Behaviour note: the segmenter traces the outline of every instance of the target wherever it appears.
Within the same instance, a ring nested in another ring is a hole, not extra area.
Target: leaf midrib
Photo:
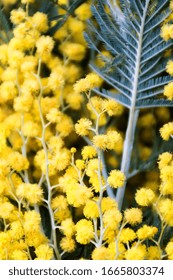
[[[140,28],[138,44],[137,53],[136,65],[134,75],[134,80],[132,88],[132,95],[131,110],[134,110],[135,108],[137,94],[138,88],[139,79],[140,73],[140,69],[142,53],[142,48],[143,38],[145,22],[146,17],[147,13],[148,7],[150,0],[147,0],[146,3],[141,22],[141,28]]]

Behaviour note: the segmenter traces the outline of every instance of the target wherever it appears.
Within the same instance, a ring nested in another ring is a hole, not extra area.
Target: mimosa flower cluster
[[[116,260],[147,260],[173,259],[173,236],[169,234],[169,230],[173,225],[173,155],[171,151],[161,153],[158,158],[157,167],[152,171],[145,171],[145,182],[141,185],[141,175],[138,171],[131,178],[127,178],[120,168],[127,117],[126,109],[120,104],[112,99],[100,98],[92,92],[93,88],[101,88],[104,82],[98,75],[88,70],[88,65],[90,53],[84,37],[88,19],[92,18],[91,1],[84,1],[52,36],[50,31],[57,23],[55,19],[51,20],[47,14],[40,11],[30,12],[30,9],[38,0],[1,0],[3,8],[9,12],[12,34],[8,42],[4,42],[0,38],[0,260],[56,260],[65,259]],[[136,144],[139,150],[139,156],[142,161],[148,160],[152,152],[150,140],[156,127],[164,141],[168,141],[173,135],[173,125],[169,108],[162,107],[153,111],[144,109],[139,118],[138,127],[141,137]],[[127,204],[121,212],[114,196],[118,188],[122,188],[128,181]],[[63,16],[65,12],[64,5],[68,9],[72,1],[60,0],[51,5]],[[165,40],[172,38],[171,24],[165,23],[160,31]],[[169,83],[165,88],[164,94],[169,100],[173,100],[172,90],[173,84]],[[173,62],[168,60],[167,72],[173,76]],[[146,218],[147,211],[151,212],[157,223]],[[170,240],[164,241],[164,236],[167,232]],[[101,53],[109,54],[101,46]],[[101,62],[97,56],[97,63]]]

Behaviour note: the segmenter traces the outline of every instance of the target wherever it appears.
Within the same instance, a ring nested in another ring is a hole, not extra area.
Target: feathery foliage
[[[173,79],[165,72],[167,61],[165,53],[173,44],[172,40],[165,41],[161,38],[160,31],[161,25],[164,21],[171,13],[168,0],[141,0],[128,0],[126,1],[120,0],[120,8],[115,1],[105,0],[104,1],[98,0],[92,7],[92,11],[95,21],[89,21],[89,32],[84,34],[89,46],[94,52],[98,53],[103,62],[103,67],[96,66],[98,64],[91,63],[92,70],[102,77],[107,84],[118,92],[115,94],[106,89],[93,89],[96,93],[107,98],[112,98],[129,109],[129,116],[125,139],[122,159],[121,164],[121,170],[128,179],[130,172],[130,165],[131,161],[135,135],[135,131],[140,109],[145,108],[151,108],[165,106],[169,107],[173,105],[172,101],[165,100],[162,96],[164,86],[169,83]],[[121,209],[125,192],[125,184],[124,187],[117,190],[116,199],[119,204],[119,208]],[[99,44],[102,44],[106,50],[110,53],[111,58],[104,55],[99,48]]]
[[[85,35],[90,47],[99,53],[105,63],[104,67],[100,68],[91,63],[91,68],[96,72],[112,87],[118,90],[120,94],[113,94],[107,90],[99,91],[97,88],[96,92],[102,96],[115,99],[126,107],[130,109],[131,107],[136,108],[144,108],[164,106],[173,106],[172,102],[160,99],[160,95],[163,91],[163,87],[173,79],[169,75],[164,75],[167,59],[163,57],[164,52],[170,48],[173,44],[172,40],[165,42],[160,36],[160,24],[170,15],[169,4],[169,0],[161,1],[151,1],[147,0],[139,1],[130,0],[126,1],[120,1],[120,9],[113,4],[108,0],[102,1],[98,0],[96,5],[92,7],[92,11],[99,28],[95,26],[91,21],[89,24],[90,34]],[[110,53],[112,55],[112,59],[107,58],[99,51],[95,42],[101,42]],[[109,12],[106,11],[106,7],[109,8]]]
[[[0,42],[2,43],[6,43],[11,39],[12,35],[11,29],[10,28],[10,24],[5,14],[1,8],[0,9]]]

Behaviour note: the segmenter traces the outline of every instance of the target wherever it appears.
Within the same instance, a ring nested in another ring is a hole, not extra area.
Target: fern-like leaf
[[[12,32],[10,27],[10,23],[8,19],[3,10],[0,9],[0,43],[8,43],[12,37]]]
[[[101,42],[110,53],[116,62],[116,57],[123,55],[125,58],[123,64],[106,64],[109,66],[101,69],[92,64],[91,68],[101,76],[111,87],[115,88],[123,95],[130,99],[130,104],[135,107],[142,108],[142,100],[151,98],[151,108],[153,105],[153,98],[157,98],[157,95],[163,92],[164,85],[173,80],[169,76],[165,76],[165,70],[167,59],[163,57],[164,52],[173,46],[173,40],[171,40],[164,42],[160,35],[160,24],[169,16],[171,12],[169,8],[169,0],[137,0],[139,1],[132,0],[120,1],[120,7],[124,16],[124,20],[119,21],[115,14],[115,10],[118,7],[114,7],[110,0],[98,0],[97,5],[92,7],[92,11],[96,21],[97,21],[97,27],[91,21],[89,25],[95,37],[95,38],[87,33],[85,37],[89,44],[89,47],[99,52],[98,47],[95,43],[97,41]],[[105,9],[107,5],[110,10],[109,14]],[[162,106],[164,103],[157,99],[158,106],[160,101]],[[128,109],[129,107],[129,103],[125,104]],[[173,103],[169,102],[171,107]],[[149,102],[147,106],[149,107]]]

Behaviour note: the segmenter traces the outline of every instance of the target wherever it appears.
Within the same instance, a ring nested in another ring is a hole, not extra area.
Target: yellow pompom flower
[[[118,116],[122,114],[124,110],[123,106],[117,102],[113,100],[109,99],[111,100],[106,100],[104,103],[104,108],[109,116]]]
[[[40,85],[37,78],[33,75],[25,75],[25,78],[23,84],[21,86],[21,91],[22,95],[26,95],[26,97],[29,93],[33,95],[34,96],[38,96],[40,92]],[[35,101],[36,103],[36,100]]]
[[[80,61],[84,58],[86,53],[86,49],[84,45],[78,43],[70,42],[64,42],[66,43],[62,43],[59,48],[62,53],[70,60],[76,61]]]
[[[118,209],[109,209],[111,210],[106,210],[103,215],[103,219],[104,227],[106,227],[110,229],[116,230],[118,226],[122,219],[122,215]]]
[[[173,82],[170,83],[164,87],[164,92],[163,93],[169,100],[173,100]]]
[[[3,72],[1,75],[1,80],[4,81],[14,81],[15,83],[17,76],[17,69],[15,69],[11,67],[7,67]]]
[[[37,257],[36,260],[51,260],[53,257],[53,249],[51,247],[50,248],[48,244],[43,244],[39,245],[37,248],[36,246],[35,253]]]
[[[117,202],[113,199],[109,197],[103,197],[101,203],[101,208],[103,213],[108,210],[115,209],[119,208],[118,207]]]
[[[43,197],[43,192],[40,186],[36,184],[25,183],[21,183],[17,188],[16,193],[18,197],[22,199],[26,199],[31,205],[33,205],[42,201]]]
[[[158,204],[158,209],[163,219],[169,226],[173,226],[173,214],[172,210],[173,206],[173,201],[170,199],[168,198],[164,198],[166,199],[161,199]]]
[[[74,84],[74,92],[79,93],[86,92],[90,89],[89,86],[86,81],[84,77],[83,79],[81,79]]]
[[[36,231],[40,230],[40,226],[41,220],[40,214],[38,213],[34,210],[29,210],[24,213],[24,224],[23,222],[24,230],[27,232],[31,231],[29,230]]]
[[[63,149],[56,150],[55,152],[55,156],[51,161],[50,159],[50,163],[51,163],[54,168],[55,166],[55,170],[61,171],[67,168],[70,163],[71,156],[70,151],[66,148],[61,148]]]
[[[16,47],[14,46],[18,46],[18,49],[23,50],[20,46],[19,43],[23,42],[24,41],[20,41],[22,39],[26,38],[26,35],[27,37],[29,30],[31,33],[31,28],[30,24],[27,23],[29,22],[24,21],[26,22],[22,22],[16,26],[13,30],[13,32],[15,39],[20,39],[20,40],[16,41],[18,40],[13,41],[15,40],[12,41],[12,46],[13,46],[12,50],[16,50]],[[11,44],[10,45],[11,47]]]
[[[66,190],[67,200],[69,204],[74,206],[75,207],[79,207],[85,204],[87,200],[91,198],[93,194],[92,193],[91,189],[85,186],[82,186],[77,183],[70,186],[70,184]]]
[[[169,60],[166,66],[166,72],[170,75],[172,76],[173,74],[173,61],[171,60]]]
[[[95,118],[97,117],[95,113],[96,110],[98,114],[99,114],[103,113],[105,110],[104,106],[105,102],[106,101],[102,98],[98,96],[95,96],[91,97],[89,102],[87,104],[87,109],[91,112],[91,116],[93,119],[97,119]],[[98,86],[97,87],[101,85],[101,78],[98,76],[94,77],[94,73],[91,73],[87,75],[87,77],[89,76],[94,81],[96,81],[96,77],[98,81],[98,85],[94,85],[96,86],[94,87]]]
[[[84,3],[80,5],[75,11],[75,13],[79,19],[85,21],[91,17],[92,15],[90,8],[90,4],[88,3]]]
[[[142,188],[138,190],[137,191],[135,195],[135,199],[137,203],[141,206],[148,206],[154,202],[155,198],[155,194],[153,190],[146,188]]]
[[[67,199],[64,195],[59,195],[55,197],[52,199],[51,205],[53,210],[58,210],[56,209],[61,210],[66,210],[68,208],[68,204]]]
[[[84,21],[83,23],[82,21],[77,19],[78,18],[71,17],[70,19],[69,17],[68,24],[69,22],[69,27],[68,27],[71,32],[72,32],[73,36],[75,36],[79,34],[80,32],[80,34],[84,31],[85,27]]]
[[[71,218],[67,218],[69,219],[64,219],[66,220],[62,221],[60,228],[60,229],[64,235],[69,236],[67,237],[72,237],[74,235],[75,231],[75,225]]]
[[[92,260],[110,260],[110,256],[108,248],[107,248],[103,246],[102,247],[98,247],[94,249],[91,256]]]
[[[3,232],[1,230],[0,235],[0,247],[1,251],[0,249],[0,255],[2,250],[3,250],[7,253],[6,247],[7,248],[8,248],[11,241],[12,241],[11,236],[9,233],[9,231]]]
[[[71,213],[69,209],[67,208],[65,209],[57,209],[57,210],[54,215],[54,218],[57,223],[60,223],[66,219],[70,218],[71,217]]]
[[[18,92],[16,86],[15,82],[11,81],[3,81],[5,82],[1,83],[0,88],[1,95],[0,96],[0,104],[6,102],[13,100],[16,96]]]
[[[82,244],[86,244],[90,243],[91,239],[93,239],[94,235],[94,231],[92,222],[85,219],[80,219],[82,220],[78,221],[75,227],[76,227],[76,239],[78,243]]]
[[[173,159],[173,155],[169,152],[165,152],[161,154],[160,154],[158,159],[158,163],[159,169],[160,169],[166,166],[171,164]]]
[[[98,171],[99,162],[97,158],[93,159],[90,159],[88,163],[88,165],[86,169],[86,172],[87,176],[91,177],[91,178],[95,176],[96,174],[97,176],[96,172]],[[102,162],[100,165],[100,169],[102,170]]]
[[[164,195],[173,195],[173,191],[172,182],[170,181],[166,182],[163,182],[160,186],[160,193]]]
[[[91,129],[92,123],[89,119],[85,118],[81,118],[75,125],[75,127],[76,133],[82,136],[85,136],[89,134],[89,130]]]
[[[48,19],[46,14],[45,13],[37,12],[32,16],[31,20],[33,27],[37,29],[40,33],[41,32],[45,33],[48,29]]]
[[[158,228],[151,226],[145,225],[143,226],[137,230],[136,235],[137,233],[137,237],[141,240],[144,239],[148,239],[153,238],[156,233],[158,232]]]
[[[60,242],[60,246],[63,251],[68,252],[70,253],[74,251],[76,247],[75,240],[68,236],[64,237],[63,237]]]
[[[28,112],[30,111],[33,104],[34,99],[33,98],[32,94],[30,92],[26,92],[26,94],[24,94],[15,98],[14,101],[14,110],[17,111],[24,112]]]
[[[61,117],[61,112],[56,108],[51,108],[47,115],[46,116],[47,120],[52,123],[55,123],[59,121]]]
[[[173,122],[169,122],[165,124],[160,130],[161,138],[162,136],[163,140],[168,141],[170,137],[173,137]]]
[[[115,245],[115,238],[117,234],[117,231],[113,229],[107,228],[104,230],[103,240],[107,242],[107,243],[114,242]]]
[[[3,126],[0,126],[0,154],[6,147],[6,130],[5,126],[1,125]]]
[[[142,211],[138,208],[133,208],[125,210],[124,214],[124,218],[126,222],[132,225],[134,225],[138,224],[142,222],[143,214],[142,216]]]
[[[17,249],[13,251],[10,258],[12,260],[28,260],[28,256],[27,252],[22,251],[22,250]]]
[[[8,158],[8,161],[9,165],[12,169],[17,171],[20,172],[20,171],[28,169],[29,165],[28,159],[23,156],[23,155],[18,152],[15,151],[11,153],[10,154]]]
[[[47,54],[50,54],[53,49],[54,45],[54,43],[53,39],[49,36],[41,36],[37,41],[36,43],[37,51],[40,56]]]
[[[86,205],[84,207],[83,212],[84,216],[88,219],[92,219],[97,218],[99,217],[99,213],[98,206],[96,202],[97,201],[92,200],[88,200],[86,203]]]
[[[49,77],[48,80],[48,87],[53,91],[55,91],[63,87],[64,85],[64,80],[62,75],[58,73],[54,72],[52,72]]]
[[[20,23],[25,19],[26,15],[25,11],[21,8],[20,8],[16,10],[12,10],[11,13],[10,19],[12,23],[16,25]]]
[[[49,149],[55,150],[55,151],[60,149],[64,146],[64,142],[61,137],[57,136],[54,136],[50,137],[48,141],[48,145]]]
[[[102,83],[102,79],[96,74],[95,73],[92,73],[88,74],[85,78],[81,79],[74,84],[74,91],[78,93],[90,91],[89,90],[96,87],[100,87]],[[96,97],[94,98],[95,97],[91,98],[92,101],[96,99],[100,99]],[[95,104],[92,105],[95,107]],[[96,109],[97,111],[97,108]]]
[[[6,177],[10,172],[10,168],[8,164],[8,161],[3,159],[0,159],[0,179],[2,177],[3,179],[4,175]]]
[[[8,60],[9,66],[15,68],[19,68],[23,60],[24,55],[22,51],[18,50],[12,50],[14,51],[10,51],[10,54]]]
[[[22,127],[22,131],[24,136],[29,137],[39,137],[41,134],[41,127],[38,125],[39,124],[32,121],[27,121],[27,123],[26,121]]]
[[[48,241],[47,237],[39,230],[41,229],[37,229],[37,231],[33,230],[32,231],[32,227],[30,230],[26,232],[25,236],[26,244],[30,247],[35,247],[35,248],[44,243],[47,243]]]
[[[70,107],[71,108],[74,110],[79,110],[81,107],[82,103],[84,100],[83,96],[79,93],[77,93],[73,91],[70,92],[69,91],[67,96],[65,96],[65,98],[67,103]]]
[[[171,24],[164,24],[161,29],[161,37],[166,41],[168,41],[171,37],[172,39],[173,29],[173,25]]]
[[[103,176],[101,176],[101,180],[101,184],[100,184],[100,180],[98,174],[92,174],[89,180],[89,183],[93,186],[91,187],[96,193],[100,192],[101,188],[101,185],[102,183],[102,186],[105,186],[105,181]]]
[[[161,253],[158,247],[156,246],[149,246],[147,249],[147,260],[160,260],[161,258]]]
[[[109,185],[113,188],[123,187],[124,183],[125,183],[125,179],[126,179],[124,174],[119,170],[112,170],[109,175],[107,181]]]
[[[110,256],[110,260],[115,260],[116,257],[119,257],[116,259],[121,260],[123,260],[123,256],[126,249],[125,248],[124,244],[123,244],[119,242],[118,241],[118,245],[117,247],[115,241],[111,241],[110,243],[109,241],[108,248]]]
[[[75,162],[76,167],[81,171],[85,169],[85,164],[84,160],[79,159],[78,158]]]
[[[170,260],[173,260],[173,242],[172,241],[168,242],[168,243],[165,249],[168,256],[169,261]]]
[[[10,232],[9,230],[10,235],[14,238],[13,239],[17,240],[21,239],[24,235],[24,230],[22,224],[22,222],[18,220],[13,222],[10,224]]]
[[[0,196],[2,196],[9,192],[10,190],[11,192],[11,187],[9,183],[8,184],[8,180],[0,179],[0,186],[1,184],[0,191]]]
[[[84,160],[89,159],[91,159],[97,156],[97,152],[95,148],[92,146],[84,146],[81,153]]]
[[[163,182],[168,181],[172,182],[173,178],[173,165],[169,165],[171,166],[166,166],[161,169],[160,173],[160,177]]]
[[[135,238],[136,240],[136,234],[132,229],[128,228],[123,228],[120,234],[120,236],[119,241],[123,243],[127,243],[133,241]]]
[[[29,78],[31,73],[33,72],[34,74],[36,71],[36,69],[38,62],[36,57],[31,55],[26,56],[24,57],[20,67],[20,69],[23,75],[27,78],[27,77]]]
[[[123,145],[123,140],[121,136],[117,131],[113,130],[109,130],[106,135],[107,139],[107,149],[111,150],[115,150],[119,155],[121,153]]]
[[[100,148],[98,149],[106,150],[107,148],[107,136],[103,134],[98,135],[94,136],[92,140],[95,147]]]
[[[14,205],[7,201],[7,202],[0,203],[0,218],[5,219],[9,219],[12,213],[15,209]]]
[[[7,64],[8,60],[8,45],[4,44],[0,45],[0,61],[3,65]]]
[[[89,89],[91,89],[95,87],[99,87],[101,86],[103,81],[102,80],[96,73],[89,73],[86,77],[85,79],[88,85],[89,85]],[[102,100],[104,99],[100,98],[102,104],[101,105],[103,106]]]
[[[125,259],[128,260],[144,260],[146,255],[146,249],[145,245],[138,245],[136,248],[136,246],[129,249],[125,252]]]
[[[63,138],[64,137],[70,136],[69,135],[74,129],[73,121],[72,120],[70,116],[63,114],[65,115],[62,115],[56,126],[56,130],[59,134],[59,136]]]
[[[71,153],[74,154],[78,151],[77,150],[75,147],[72,147],[70,150]]]

